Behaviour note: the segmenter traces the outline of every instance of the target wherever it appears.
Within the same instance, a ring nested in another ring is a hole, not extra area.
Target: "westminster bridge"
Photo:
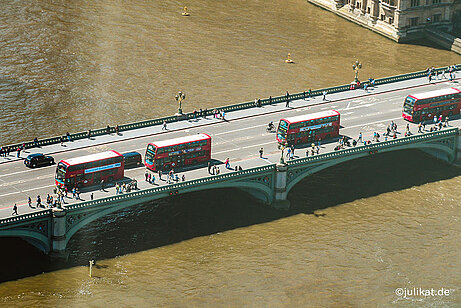
[[[405,123],[401,117],[403,99],[407,95],[450,86],[458,87],[458,81],[440,80],[428,84],[423,72],[389,77],[385,82],[378,82],[366,92],[362,89],[350,90],[347,85],[327,89],[327,100],[322,100],[323,89],[315,91],[310,98],[304,92],[290,95],[290,106],[286,107],[286,96],[262,100],[261,104],[257,106],[252,102],[218,108],[226,112],[226,120],[217,119],[211,116],[196,118],[191,114],[122,125],[118,134],[105,129],[95,130],[93,138],[86,138],[86,133],[72,134],[72,142],[60,143],[61,137],[42,139],[36,145],[32,142],[26,144],[27,149],[22,157],[9,156],[0,160],[0,237],[21,237],[45,253],[63,254],[71,237],[88,223],[124,208],[187,193],[212,189],[235,188],[243,190],[263,203],[281,209],[289,207],[288,194],[293,187],[303,179],[326,168],[352,160],[370,156],[377,157],[382,153],[396,151],[421,150],[452,165],[461,165],[461,118],[451,119],[448,127],[434,132],[428,131],[417,133],[416,125],[410,124],[411,136],[403,137]],[[68,198],[61,208],[43,209],[32,209],[25,203],[27,197],[45,196],[53,190],[54,166],[30,170],[25,169],[22,160],[27,154],[39,152],[53,155],[56,160],[84,155],[111,149],[121,152],[134,151],[144,152],[146,144],[151,140],[163,140],[199,132],[208,133],[212,138],[212,157],[216,165],[230,157],[231,166],[241,166],[243,170],[237,171],[222,167],[220,175],[209,175],[206,166],[179,170],[187,181],[172,183],[158,180],[155,186],[143,181],[145,168],[136,168],[125,171],[126,180],[137,179],[139,190],[116,195],[114,186],[102,191],[90,188],[82,192],[80,200]],[[273,133],[266,132],[265,128],[270,121],[276,122],[282,117],[314,112],[335,108],[342,114],[340,135],[356,140],[359,133],[363,133],[363,139],[372,141],[373,132],[383,132],[391,120],[398,124],[400,133],[396,139],[349,147],[338,151],[334,150],[337,143],[331,140],[322,143],[319,154],[306,157],[304,148],[297,148],[294,159],[282,159]],[[17,203],[19,215],[12,216],[12,206]],[[162,131],[161,125],[165,120],[168,124],[168,131]],[[258,152],[262,146],[265,150],[261,159]],[[90,194],[94,195],[94,199],[90,200]]]

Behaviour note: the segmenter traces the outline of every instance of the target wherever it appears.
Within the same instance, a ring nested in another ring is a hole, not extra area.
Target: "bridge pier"
[[[275,194],[274,199],[271,206],[277,209],[289,210],[290,206],[290,202],[287,198],[288,191],[286,190],[287,186],[287,170],[288,168],[286,164],[276,164],[275,181]]]
[[[455,160],[454,165],[458,167],[461,167],[461,130],[459,130],[456,145],[456,156]]]
[[[66,248],[66,214],[67,214],[66,210],[61,208],[56,208],[58,209],[53,209],[52,216],[52,233],[50,241],[51,241],[50,245],[51,249],[49,254],[51,258],[60,259],[60,260],[64,259],[67,260],[69,254]]]

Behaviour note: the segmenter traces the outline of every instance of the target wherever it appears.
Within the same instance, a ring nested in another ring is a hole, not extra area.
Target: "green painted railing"
[[[0,220],[0,231],[2,227],[3,227],[20,222],[28,221],[30,220],[34,220],[38,218],[51,215],[52,211],[51,209],[46,209],[48,210],[43,210],[39,212],[24,214],[12,217],[1,219]]]
[[[157,125],[161,125],[164,122],[170,123],[185,119],[191,119],[194,117],[193,113],[186,113],[183,117],[171,116],[155,119],[131,123],[119,125],[119,131],[124,131]],[[5,146],[13,151],[24,144],[26,149],[34,147],[60,143],[63,137],[67,142],[66,136],[58,136],[49,138],[41,139],[36,143],[32,141]],[[411,79],[425,77],[427,76],[426,71],[421,71],[377,79],[375,79],[375,85],[390,83]],[[250,102],[247,102],[214,108],[206,111],[206,115],[212,115],[214,109],[220,111],[227,112],[257,107],[254,101]],[[346,91],[350,90],[350,84],[344,85],[314,90],[313,90],[310,97],[321,96],[324,90],[328,94]],[[261,99],[260,102],[261,106],[284,102],[286,101],[286,95],[271,98]],[[76,140],[88,138],[88,131],[71,134],[71,140]],[[307,91],[294,94],[290,94],[288,98],[292,100],[302,99],[308,97]],[[99,129],[91,130],[91,136],[99,136],[107,134],[107,128],[101,128]],[[435,71],[440,72],[447,70],[447,67],[436,68]],[[456,65],[456,71],[461,70],[461,65]],[[110,133],[115,132],[115,127],[110,127]],[[368,81],[367,81],[362,84],[368,84]]]
[[[412,143],[416,141],[436,139],[445,136],[453,135],[454,136],[458,135],[458,128],[452,128],[430,133],[418,134],[412,136],[375,143],[368,145],[364,145],[337,151],[304,158],[301,158],[287,161],[286,164],[289,166],[293,166],[300,165],[308,163],[330,159],[334,159],[339,157],[348,156],[352,154],[356,154],[364,152],[373,152],[384,148],[388,148],[396,146],[401,145]]]
[[[106,204],[150,195],[167,192],[167,193],[176,191],[180,189],[189,188],[218,182],[222,182],[226,180],[232,180],[245,178],[268,171],[273,171],[275,168],[275,164],[267,165],[268,166],[259,167],[213,176],[167,185],[154,188],[137,191],[91,201],[87,201],[65,206],[66,209],[70,212],[76,209],[84,208]]]

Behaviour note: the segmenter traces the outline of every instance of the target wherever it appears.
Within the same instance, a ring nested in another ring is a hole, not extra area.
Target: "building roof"
[[[334,110],[328,110],[326,111],[325,111],[314,113],[296,116],[287,118],[283,118],[283,120],[285,120],[289,122],[290,123],[302,122],[303,121],[321,118],[324,117],[340,115],[338,111]]]
[[[440,96],[453,94],[460,93],[461,91],[457,89],[452,87],[453,88],[447,88],[430,91],[416,94],[414,95],[409,95],[417,99],[423,99],[435,97]]]
[[[71,158],[72,159],[62,160],[62,161],[70,165],[76,165],[88,162],[94,161],[121,156],[121,154],[115,151],[111,150],[111,151],[102,152],[79,157]]]
[[[195,141],[199,141],[203,140],[210,139],[210,136],[206,134],[200,133],[199,134],[191,135],[183,137],[161,141],[153,142],[151,143],[156,147],[162,147],[179,144]]]

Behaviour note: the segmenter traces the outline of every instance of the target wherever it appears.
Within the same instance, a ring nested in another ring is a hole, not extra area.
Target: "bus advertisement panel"
[[[278,126],[276,137],[279,144],[287,145],[289,146],[298,144],[309,143],[325,139],[339,136],[340,118],[340,113],[334,110],[329,110],[316,113],[304,115],[281,119]]]
[[[146,150],[145,159],[145,166],[152,171],[165,170],[181,167],[207,161],[211,159],[211,136],[201,133],[199,134],[162,141],[149,143]]]
[[[123,156],[119,153],[115,151],[108,151],[95,154],[63,160],[60,161],[57,165],[55,180],[56,185],[60,187],[65,186],[69,188],[88,186],[99,184],[103,180],[106,182],[110,182],[124,178],[124,167]]]
[[[427,120],[432,120],[434,116],[439,117],[441,115],[444,117],[460,114],[461,104],[461,91],[455,88],[446,88],[413,95],[408,95],[405,99],[403,106],[402,117],[408,121],[418,123]]]

